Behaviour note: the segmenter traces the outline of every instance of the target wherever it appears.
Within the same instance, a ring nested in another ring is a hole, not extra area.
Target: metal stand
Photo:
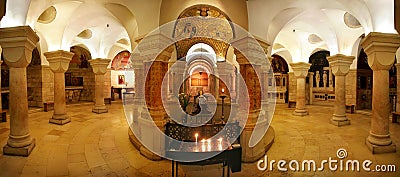
[[[224,119],[225,118],[224,113],[224,100],[226,97],[226,95],[221,95],[220,97],[222,100],[222,111],[221,118],[222,122],[225,122]]]

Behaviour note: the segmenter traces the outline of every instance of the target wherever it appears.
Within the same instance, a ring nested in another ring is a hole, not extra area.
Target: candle
[[[222,151],[222,138],[220,138],[216,141],[218,141],[218,150]]]
[[[198,138],[198,133],[195,133],[195,141],[197,144]]]
[[[207,151],[211,151],[211,139],[208,139],[207,142]]]
[[[224,88],[222,88],[222,93],[224,93]]]
[[[201,140],[202,145],[201,148],[202,148],[202,152],[203,152],[207,149],[205,149],[205,144],[206,140],[204,139]]]

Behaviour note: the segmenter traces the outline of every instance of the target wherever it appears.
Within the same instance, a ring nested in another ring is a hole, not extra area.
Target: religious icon
[[[123,75],[118,75],[118,84],[121,85],[125,84],[125,76]]]

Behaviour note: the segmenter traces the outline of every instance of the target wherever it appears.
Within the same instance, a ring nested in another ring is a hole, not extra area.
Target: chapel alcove
[[[92,69],[88,61],[92,59],[90,52],[86,48],[79,46],[73,46],[70,48],[70,52],[75,53],[71,60],[68,69],[65,73],[65,79],[66,99],[67,103],[74,103],[82,101],[94,101],[95,85],[95,77]]]
[[[312,77],[312,83],[310,83],[310,79],[308,76],[306,82],[309,86],[308,88],[312,89],[312,95],[309,96],[313,104],[328,105],[333,105],[335,98],[335,89],[334,91],[335,83],[335,77],[330,68],[329,63],[327,59],[330,55],[330,51],[318,51],[311,55],[309,59],[310,66],[309,73],[313,73]],[[306,89],[306,93],[310,93],[310,91]]]
[[[111,73],[110,77],[111,81],[111,94],[110,96],[112,100],[118,99],[122,99],[122,96],[133,96],[134,92],[134,83],[135,85],[134,72],[130,59],[131,54],[129,51],[125,50],[120,52],[119,52],[113,59],[111,63]]]
[[[288,101],[288,95],[289,91],[288,90],[289,86],[288,81],[289,83],[289,78],[288,74],[289,70],[288,65],[284,58],[278,55],[274,54],[275,55],[272,55],[271,63],[271,67],[272,67],[275,79],[275,89],[270,89],[274,91],[273,96],[277,103],[287,103]],[[269,86],[272,87],[272,81],[269,81]]]
[[[31,63],[28,65],[27,70],[27,85],[28,105],[31,107],[41,107],[43,103],[42,98],[42,76],[41,55],[37,47],[32,51],[32,56]]]
[[[356,98],[357,96],[356,103],[356,109],[362,110],[363,109],[368,109],[368,110],[372,109],[372,98],[373,78],[373,72],[369,65],[368,64],[368,59],[366,54],[362,48],[361,50],[358,57],[357,64],[357,91]]]

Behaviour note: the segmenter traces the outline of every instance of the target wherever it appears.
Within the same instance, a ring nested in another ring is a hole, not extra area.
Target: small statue
[[[208,114],[211,112],[208,109],[207,100],[208,99],[204,96],[202,91],[200,91],[197,93],[199,94],[194,97],[196,107],[195,105],[195,107],[192,113],[192,115],[195,115],[200,113],[201,114]]]

